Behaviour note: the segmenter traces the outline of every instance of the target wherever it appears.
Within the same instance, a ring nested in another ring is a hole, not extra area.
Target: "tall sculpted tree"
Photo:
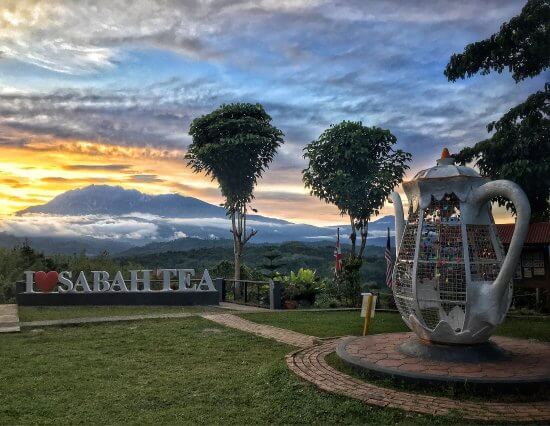
[[[195,173],[204,173],[217,181],[225,200],[224,206],[231,221],[231,230],[234,242],[235,280],[240,280],[243,249],[245,245],[258,231],[247,228],[247,215],[253,197],[253,190],[259,179],[272,161],[279,147],[283,142],[283,133],[271,124],[271,118],[260,104],[235,103],[222,106],[210,113],[193,120],[189,132],[193,141],[186,155],[189,164]]]
[[[361,122],[344,121],[336,125],[333,125],[322,133],[317,140],[306,146],[304,157],[309,162],[308,166],[303,172],[303,181],[313,195],[328,203],[336,205],[342,215],[348,215],[350,223],[351,258],[361,261],[366,245],[369,220],[378,214],[388,196],[397,184],[402,181],[405,171],[410,167],[406,164],[411,160],[411,154],[394,148],[397,139],[390,131],[375,127],[364,127]],[[361,239],[359,249],[355,248],[358,231]]]
[[[531,204],[532,221],[550,220],[550,83],[546,82],[544,89],[529,96],[526,101],[514,107],[497,121],[489,123],[487,127],[488,132],[494,132],[490,137],[460,151],[456,158],[460,163],[475,161],[482,174],[495,179],[509,179],[518,183],[525,191]],[[453,54],[444,72],[449,81],[455,81],[478,73],[487,74],[492,71],[500,73],[507,68],[511,73],[516,83],[539,74],[550,66],[550,0],[529,0],[522,10],[520,14],[501,26],[500,31],[485,40],[467,45],[462,54]],[[498,198],[499,204],[514,212],[513,204],[503,198]]]

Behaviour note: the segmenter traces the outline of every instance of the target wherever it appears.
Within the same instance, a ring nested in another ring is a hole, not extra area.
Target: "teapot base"
[[[430,360],[449,362],[480,363],[478,362],[497,362],[506,360],[512,358],[512,353],[503,348],[491,341],[469,345],[455,344],[447,344],[429,341],[414,337],[397,346],[397,350],[404,355]]]
[[[408,382],[412,384],[427,385],[442,384],[455,386],[469,392],[484,392],[489,389],[498,393],[537,392],[543,388],[545,394],[550,387],[550,344],[529,340],[494,336],[489,342],[472,345],[450,345],[420,341],[414,333],[387,333],[357,337],[351,337],[340,340],[336,348],[336,354],[347,365],[355,369],[364,371],[372,375],[398,382]]]

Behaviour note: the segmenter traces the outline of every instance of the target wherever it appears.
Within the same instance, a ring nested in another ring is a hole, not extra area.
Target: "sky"
[[[343,222],[336,209],[311,197],[301,181],[301,170],[306,166],[301,150],[327,127],[343,120],[362,121],[364,125],[385,127],[397,136],[397,146],[414,155],[406,180],[422,169],[434,165],[444,146],[455,152],[488,136],[485,126],[542,86],[547,74],[516,84],[507,71],[450,83],[442,73],[451,54],[461,52],[466,44],[486,38],[522,9],[524,1],[488,0],[448,1],[426,0],[403,1],[247,0],[197,1],[55,1],[0,0],[0,214],[7,215],[34,204],[42,204],[62,192],[92,184],[112,184],[153,194],[177,192],[217,204],[222,200],[216,183],[204,176],[193,174],[183,158],[191,139],[187,132],[191,121],[227,102],[260,102],[273,119],[272,123],[285,133],[285,143],[256,189],[253,206],[263,215],[319,225]],[[495,215],[498,222],[512,221],[506,213],[498,209]],[[392,214],[390,204],[380,214]]]

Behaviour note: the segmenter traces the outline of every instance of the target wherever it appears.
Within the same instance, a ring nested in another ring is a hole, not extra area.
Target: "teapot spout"
[[[394,191],[389,195],[389,200],[394,206],[395,226],[396,256],[398,253],[399,246],[403,235],[404,227],[404,214],[402,201],[400,195]]]

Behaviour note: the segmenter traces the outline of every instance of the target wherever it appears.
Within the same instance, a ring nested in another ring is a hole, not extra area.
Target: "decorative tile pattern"
[[[425,378],[440,379],[444,380],[444,375],[450,378],[479,379],[486,381],[502,378],[501,373],[506,372],[505,381],[538,380],[545,378],[550,381],[550,344],[520,339],[516,339],[497,336],[490,339],[502,348],[513,354],[512,358],[492,363],[480,363],[476,364],[461,362],[447,362],[411,357],[400,352],[397,347],[410,339],[417,339],[413,333],[388,333],[355,338],[346,343],[345,351],[370,369],[375,370],[379,367],[392,367],[397,375],[401,372],[414,372]],[[437,377],[431,377],[433,370],[438,370]],[[392,365],[387,365],[386,360],[392,360]]]
[[[524,403],[473,402],[456,400],[448,398],[431,396],[385,388],[357,379],[339,371],[328,365],[325,359],[327,355],[334,352],[339,340],[332,340],[320,345],[300,350],[286,356],[286,361],[289,369],[303,379],[315,385],[320,389],[354,398],[373,406],[394,408],[423,414],[440,415],[447,415],[459,412],[462,419],[477,420],[492,422],[550,422],[550,403],[547,401]],[[402,361],[398,359],[389,359],[382,352],[376,356],[387,365],[394,366]],[[462,375],[477,374],[476,366],[470,366],[469,371],[463,370]],[[507,376],[508,372],[500,371],[501,375]],[[386,338],[392,334],[385,334]],[[423,367],[419,366],[410,369]]]

